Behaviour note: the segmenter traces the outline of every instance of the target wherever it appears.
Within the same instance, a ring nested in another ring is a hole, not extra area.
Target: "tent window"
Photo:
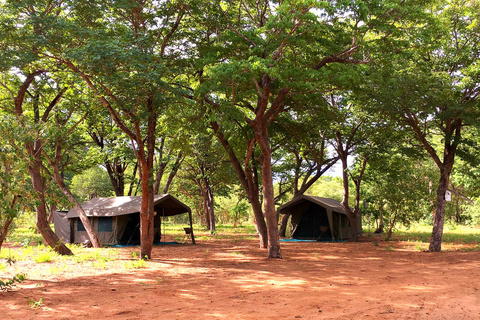
[[[101,232],[112,232],[113,230],[113,218],[111,217],[100,217],[98,221],[98,231]]]
[[[77,221],[77,231],[86,231],[86,230],[81,220],[79,218]]]

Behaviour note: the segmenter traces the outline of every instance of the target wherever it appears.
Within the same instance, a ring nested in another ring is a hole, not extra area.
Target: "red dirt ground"
[[[283,260],[268,260],[265,251],[257,248],[257,242],[252,240],[204,240],[195,245],[167,245],[154,248],[153,259],[142,269],[128,269],[124,267],[133,260],[131,253],[139,247],[106,250],[118,250],[120,256],[114,262],[110,261],[101,267],[95,267],[90,263],[72,263],[66,266],[54,262],[30,265],[36,268],[50,268],[48,272],[26,270],[28,279],[9,292],[0,293],[0,319],[235,319],[473,319],[480,319],[480,251],[467,252],[453,251],[438,253],[419,252],[412,244],[400,242],[377,243],[370,238],[358,243],[338,243],[292,242],[282,243]],[[40,300],[44,303],[35,309],[29,302]],[[19,260],[16,272],[28,267]]]

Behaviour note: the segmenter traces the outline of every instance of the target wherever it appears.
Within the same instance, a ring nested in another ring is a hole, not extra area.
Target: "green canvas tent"
[[[280,214],[287,214],[291,216],[291,237],[295,239],[328,240],[334,241],[337,240],[344,240],[350,238],[352,233],[348,218],[340,203],[333,199],[319,197],[306,195],[302,195],[281,206],[276,210]],[[362,230],[360,214],[357,218],[357,229],[360,235]]]
[[[82,204],[82,206],[94,229],[98,234],[101,240],[104,245],[128,244],[138,244],[140,241],[140,218],[141,196],[129,197],[131,196],[124,196],[122,197],[94,198]],[[75,208],[67,212],[56,212],[54,216],[55,233],[66,242],[75,243],[82,243],[89,239],[89,238]],[[154,196],[154,209],[155,213],[154,222],[154,241],[157,242],[161,240],[161,218],[186,213],[189,215],[190,227],[193,231],[191,209],[174,197],[168,194],[163,194]]]

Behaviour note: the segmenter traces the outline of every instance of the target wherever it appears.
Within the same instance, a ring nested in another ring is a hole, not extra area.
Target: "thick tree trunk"
[[[449,172],[445,170],[441,170],[441,174],[438,188],[437,189],[436,204],[435,213],[436,213],[434,217],[432,234],[429,249],[430,252],[440,252],[441,248],[443,232],[445,213],[445,203],[446,205],[445,197],[445,193],[447,189],[448,185],[449,177]]]
[[[252,175],[247,173],[243,168],[226,138],[221,131],[218,123],[214,122],[211,122],[212,127],[219,141],[227,153],[237,175],[246,193],[254,213],[254,224],[259,236],[259,242],[260,248],[267,248],[267,227],[259,198],[258,190],[254,187],[254,183]],[[248,158],[243,165],[248,166]]]
[[[278,230],[278,217],[275,208],[274,191],[272,171],[271,160],[271,149],[266,124],[261,124],[255,128],[255,134],[257,142],[262,152],[261,161],[262,180],[264,200],[264,209],[267,227],[268,243],[269,258],[282,258]]]
[[[73,255],[73,253],[53,231],[50,227],[46,208],[45,193],[45,183],[41,173],[41,168],[42,166],[40,158],[41,154],[40,152],[35,152],[36,149],[31,145],[26,148],[33,159],[29,167],[33,188],[39,201],[36,210],[36,225],[38,230],[47,244],[49,246],[56,252],[62,255]],[[35,144],[39,143],[38,139]]]
[[[156,118],[153,108],[153,100],[150,98],[147,103],[148,110],[151,114],[148,118],[147,123],[146,150],[141,138],[138,123],[137,132],[137,142],[139,146],[139,150],[137,154],[137,159],[140,165],[141,172],[142,194],[142,202],[140,214],[140,234],[141,248],[140,259],[148,259],[152,258],[152,254],[154,235],[154,201],[153,178],[153,161],[155,149],[155,140]]]
[[[140,236],[141,248],[140,259],[150,259],[152,256],[153,243],[154,235],[154,210],[153,212],[154,204],[154,199],[153,186],[149,182],[150,173],[145,162],[145,164],[142,164],[142,201],[140,215]]]

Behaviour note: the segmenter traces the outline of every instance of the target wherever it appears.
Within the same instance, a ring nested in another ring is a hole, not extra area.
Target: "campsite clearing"
[[[378,237],[363,237],[359,243],[303,242],[284,242],[281,247],[285,258],[281,260],[267,260],[263,250],[257,248],[257,241],[240,237],[229,239],[203,239],[196,244],[155,246],[152,260],[140,266],[135,258],[138,247],[100,249],[112,255],[112,259],[78,260],[70,258],[38,264],[28,259],[20,260],[4,269],[2,278],[17,272],[27,272],[27,280],[16,286],[12,291],[0,293],[0,304],[2,308],[2,318],[10,319],[220,319],[480,319],[480,252],[472,245],[464,244],[451,246],[443,253],[422,252],[413,242],[384,242]],[[3,250],[16,250],[8,247]]]

